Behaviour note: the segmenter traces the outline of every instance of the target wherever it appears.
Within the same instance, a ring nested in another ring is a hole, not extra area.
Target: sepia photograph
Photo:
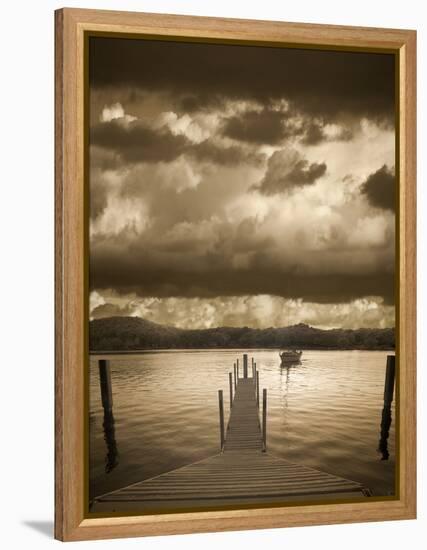
[[[399,498],[397,445],[399,332],[398,239],[397,62],[394,52],[361,49],[242,43],[228,41],[149,38],[93,32],[88,38],[87,94],[88,245],[88,348],[87,381],[88,511],[95,515],[171,513],[382,500]]]

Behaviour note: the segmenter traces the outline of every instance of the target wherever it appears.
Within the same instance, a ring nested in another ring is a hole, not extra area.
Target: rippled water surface
[[[219,449],[218,388],[224,390],[226,419],[229,411],[228,373],[232,371],[235,359],[243,353],[235,350],[188,351],[182,350],[127,355],[90,356],[90,493],[92,497],[156,475],[217,453]],[[394,493],[395,462],[394,457],[394,411],[388,446],[390,458],[383,461],[377,450],[379,437],[387,353],[364,351],[304,351],[301,365],[281,369],[277,351],[265,350],[252,350],[249,355],[254,357],[260,373],[260,388],[268,389],[268,451],[278,456],[363,483],[377,495],[389,495]],[[99,389],[98,361],[102,357],[110,360],[113,392],[114,425],[105,424]]]

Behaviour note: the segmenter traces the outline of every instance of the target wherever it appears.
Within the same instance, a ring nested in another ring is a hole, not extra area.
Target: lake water
[[[151,352],[128,355],[90,355],[90,498],[168,471],[219,452],[218,388],[224,390],[226,420],[229,413],[228,373],[233,371],[233,362],[246,350],[181,350]],[[387,352],[357,351],[304,351],[301,365],[281,369],[277,350],[251,350],[248,357],[255,357],[260,378],[260,389],[268,388],[267,450],[283,458],[357,481],[370,488],[374,495],[394,495],[395,457],[394,404],[392,425],[388,442],[389,458],[383,461],[378,451]],[[113,392],[114,425],[105,425],[99,386],[98,361],[102,357],[110,360]]]

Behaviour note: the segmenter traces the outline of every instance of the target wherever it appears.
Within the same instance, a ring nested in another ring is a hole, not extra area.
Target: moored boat
[[[279,355],[281,359],[281,364],[282,366],[292,364],[299,363],[302,355],[302,350],[287,350],[280,352]]]

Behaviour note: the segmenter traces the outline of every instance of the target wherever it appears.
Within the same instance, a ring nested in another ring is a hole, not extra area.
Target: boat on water
[[[299,363],[302,355],[302,350],[286,350],[281,352],[280,351],[279,355],[281,359],[281,366],[285,366]]]

